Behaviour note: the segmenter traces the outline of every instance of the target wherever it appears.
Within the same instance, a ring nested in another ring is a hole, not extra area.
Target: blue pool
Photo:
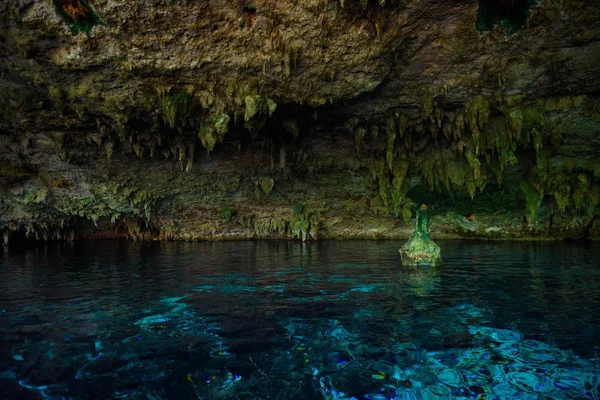
[[[468,398],[491,399],[600,399],[600,243],[496,243],[453,241],[439,241],[446,265],[437,269],[401,268],[396,241],[360,241],[303,243],[288,241],[197,243],[133,243],[104,241],[11,250],[0,255],[0,399],[429,399]]]

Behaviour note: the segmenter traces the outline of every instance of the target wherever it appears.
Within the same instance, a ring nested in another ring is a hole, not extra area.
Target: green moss
[[[408,172],[409,166],[407,160],[401,160],[395,165],[393,174],[391,195],[392,199],[392,204],[396,213],[397,213],[400,207],[404,200],[404,198],[408,189],[408,185],[404,183]]]
[[[545,129],[545,114],[543,108],[538,105],[530,105],[522,108],[523,121],[522,134],[520,138],[520,144],[525,146],[534,141],[534,146],[538,151],[543,145],[543,141]]]
[[[475,147],[474,151],[477,156],[479,153],[479,141],[480,133],[489,119],[491,111],[490,110],[490,102],[481,96],[477,96],[469,101],[465,106],[465,118],[467,125],[470,129]]]
[[[283,218],[277,218],[272,220],[271,226],[273,231],[278,233],[280,235],[284,235],[286,232],[288,228],[288,221]]]
[[[137,188],[130,188],[123,190],[122,195],[126,202],[127,201],[132,212],[136,216],[141,216],[145,217],[147,222],[150,221],[152,210],[157,201],[161,196],[153,190]]]
[[[435,96],[432,91],[433,90],[427,89],[423,91],[422,96],[422,108],[425,115],[425,116],[429,116],[433,113]]]
[[[132,147],[133,147],[134,152],[138,158],[142,158],[143,156],[143,149],[140,143],[134,143]]]
[[[551,111],[567,111],[580,106],[585,103],[586,98],[585,94],[578,96],[572,96],[550,97],[545,99],[544,105],[546,110]]]
[[[525,206],[526,218],[529,224],[534,224],[538,219],[538,213],[540,209],[544,195],[544,191],[541,189],[537,189],[533,183],[529,180],[524,180],[520,182],[520,187],[522,192],[525,199]]]
[[[47,198],[48,194],[48,190],[46,189],[41,189],[33,191],[33,190],[25,192],[24,198],[23,200],[25,204],[36,204],[43,203]]]
[[[523,127],[523,115],[521,109],[515,109],[508,111],[506,117],[508,129],[510,133],[511,138],[518,140],[521,136],[522,131]]]
[[[387,174],[380,174],[378,180],[379,195],[385,206],[386,205],[387,206],[389,202],[390,186],[390,179]]]
[[[591,216],[597,215],[599,210],[600,200],[600,184],[596,184],[591,185],[588,195],[588,203],[586,209],[586,215]]]
[[[572,181],[573,185],[573,199],[575,207],[579,210],[583,209],[585,205],[587,195],[589,191],[590,185],[590,181],[587,175],[583,173],[579,173]]]
[[[569,205],[570,197],[570,186],[566,185],[555,190],[550,193],[554,197],[558,207],[561,212],[564,212]]]
[[[295,238],[300,238],[304,241],[307,239],[310,228],[310,220],[303,214],[295,217],[291,219],[289,226],[292,234]]]
[[[284,235],[288,232],[289,225],[289,221],[285,217],[281,216],[268,216],[270,217],[256,218],[253,217],[251,221],[247,221],[246,223],[250,223],[253,229],[256,236],[261,237],[268,237],[273,234]]]
[[[318,213],[309,213],[309,221],[310,225],[309,232],[310,236],[313,240],[317,240],[318,238],[318,234],[320,223],[320,217]]]
[[[393,169],[393,163],[395,146],[395,142],[397,135],[397,130],[395,120],[392,116],[388,119],[387,130],[386,128],[387,134],[387,141],[386,158],[388,165],[389,170],[392,171]]]
[[[277,103],[271,99],[270,98],[266,98],[266,101],[268,113],[268,114],[270,118],[275,111],[276,111],[277,107]]]
[[[293,205],[293,212],[296,214],[302,214],[304,211],[305,206],[304,203],[297,203]]]
[[[365,136],[367,132],[365,128],[361,127],[354,128],[355,146],[356,154],[360,156],[361,152],[361,146]]]
[[[259,178],[259,183],[260,187],[264,193],[268,196],[272,190],[274,186],[274,182],[273,178],[265,176],[263,176]]]
[[[222,143],[226,134],[228,131],[231,118],[228,114],[221,114],[217,119],[214,125],[207,123],[202,123],[199,128],[198,132],[198,136],[204,148],[205,148],[209,151],[213,151],[217,143]]]
[[[576,160],[572,158],[567,158],[563,160],[563,166],[564,170],[568,172],[572,172],[575,169],[576,165]]]
[[[449,182],[450,182],[450,190],[456,190],[465,186],[467,181],[470,180],[470,176],[472,176],[469,165],[463,160],[457,159],[452,159],[447,162],[446,170]]]
[[[219,136],[214,126],[206,124],[202,124],[199,129],[198,133],[198,137],[200,140],[203,147],[209,151],[213,151],[219,139]]]
[[[125,142],[127,135],[127,128],[128,116],[125,114],[120,113],[113,116],[113,125],[121,142]]]
[[[193,108],[192,101],[192,95],[186,90],[177,91],[170,89],[167,91],[159,91],[160,107],[161,105],[163,119],[168,126],[173,129],[180,124],[185,126],[185,118],[190,116]]]
[[[402,247],[400,251],[403,266],[424,266],[422,265],[433,266],[443,264],[440,253],[440,248],[434,242],[430,240],[429,231],[429,218],[427,210],[418,209],[416,216],[413,235],[409,239]]]
[[[237,210],[235,208],[231,207],[225,207],[220,209],[219,215],[222,220],[228,223],[232,220],[232,217],[236,214]]]
[[[277,103],[271,99],[264,97],[260,95],[249,95],[245,97],[245,105],[244,120],[248,122],[254,117],[263,115],[271,117],[277,108]]]
[[[538,154],[538,158],[540,158],[540,152],[543,147],[544,147],[545,139],[544,132],[541,130],[534,130],[530,133],[532,133],[532,139],[534,148],[536,151],[537,156]]]
[[[429,233],[430,231],[430,223],[429,216],[427,210],[418,209],[416,214],[413,237],[414,236],[418,237],[429,243],[430,239]]]
[[[283,57],[284,69],[286,77],[291,76],[292,69],[295,69],[297,66],[297,62],[300,52],[297,47],[289,46],[285,46]]]
[[[313,212],[305,212],[302,214],[295,214],[291,218],[289,222],[289,228],[291,233],[294,238],[298,238],[306,241],[310,237],[315,240],[318,238],[319,220],[320,219],[318,214]]]
[[[537,175],[538,179],[541,184],[545,184],[548,178],[549,172],[549,164],[552,153],[548,150],[540,150],[536,157],[536,164],[533,170],[533,172]]]
[[[481,152],[486,158],[490,165],[498,167],[494,169],[498,176],[498,182],[502,181],[502,176],[505,166],[509,164],[514,165],[518,162],[515,153],[517,146],[517,141],[512,139],[516,133],[520,136],[520,128],[514,119],[507,121],[503,118],[499,117],[492,117],[482,131],[480,140]],[[498,163],[490,163],[494,158],[498,158]],[[513,126],[511,129],[510,123],[517,124],[517,127]],[[518,133],[511,130],[513,129],[518,130]]]
[[[253,117],[259,113],[263,104],[263,100],[262,96],[258,95],[248,95],[245,99],[245,104],[246,106],[245,111],[244,118],[246,122],[253,118]]]
[[[55,109],[60,113],[62,114],[64,112],[65,106],[64,97],[61,89],[57,87],[52,86],[48,86],[48,96],[50,100],[54,105]]]
[[[218,134],[221,141],[227,132],[228,131],[229,123],[231,119],[229,115],[227,114],[222,114],[216,121],[214,126],[217,133]]]
[[[474,151],[472,147],[467,147],[464,154],[465,158],[472,170],[473,177],[477,182],[481,177],[481,163],[479,159]]]
[[[553,171],[549,175],[546,184],[546,191],[553,196],[560,212],[565,212],[570,205],[571,193],[571,188],[568,175],[566,175],[566,171],[561,168]]]
[[[159,188],[149,189],[134,187],[127,187],[126,184],[119,183],[115,183],[111,185],[96,185],[93,192],[93,196],[81,198],[77,196],[73,196],[65,192],[56,193],[60,198],[60,210],[68,214],[73,214],[90,219],[95,220],[101,217],[110,219],[113,222],[122,217],[134,217],[134,219],[143,219],[149,224],[155,204],[163,197]]]
[[[409,223],[412,218],[413,214],[413,208],[415,205],[414,201],[408,200],[407,202],[402,205],[402,212],[403,222],[407,224]]]
[[[268,237],[275,234],[281,236],[286,236],[301,239],[304,241],[311,238],[317,241],[320,218],[318,213],[309,211],[305,209],[302,213],[272,215],[259,217],[241,214],[237,219],[238,224],[245,228],[247,227],[251,228],[256,236],[261,237]]]
[[[195,143],[191,141],[187,143],[187,154],[188,154],[186,166],[185,171],[189,173],[192,169],[195,153]]]
[[[114,143],[113,141],[109,141],[104,144],[107,160],[110,160],[114,151]]]
[[[34,237],[38,240],[61,240],[67,238],[67,228],[70,221],[53,213],[37,212],[33,215],[30,216],[36,219],[24,222],[22,221],[18,223],[12,222],[4,226],[4,232],[13,231],[25,230],[26,237],[30,238]]]
[[[510,108],[516,107],[520,105],[522,103],[524,95],[515,95],[513,96],[508,96],[504,98],[504,101],[507,107]]]
[[[117,211],[112,209],[101,199],[94,196],[75,195],[64,191],[54,191],[55,203],[55,208],[59,211],[70,217],[76,216],[92,220],[96,224],[100,218],[108,218],[114,222],[121,214]]]

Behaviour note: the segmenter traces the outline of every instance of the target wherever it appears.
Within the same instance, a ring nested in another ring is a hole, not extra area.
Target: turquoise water
[[[399,267],[398,242],[326,242],[310,243],[261,241],[213,243],[152,243],[94,242],[13,250],[0,256],[0,399],[30,399],[391,399],[482,398],[491,399],[594,399],[600,397],[600,246],[596,244],[439,242],[446,265],[436,270]]]

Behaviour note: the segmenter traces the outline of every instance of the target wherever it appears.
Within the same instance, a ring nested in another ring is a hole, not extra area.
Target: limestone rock
[[[417,211],[414,225],[415,229],[413,234],[405,244],[399,249],[403,266],[438,266],[443,264],[439,246],[432,241],[429,235],[430,223],[426,205],[422,205],[420,209]]]
[[[402,247],[399,251],[401,256],[402,265],[407,266],[438,266],[443,264],[439,246],[430,240],[427,242],[420,237],[412,236]]]
[[[308,236],[288,227],[294,221],[293,204],[302,203],[319,217],[318,238],[407,238],[411,201],[435,201],[437,208],[432,214],[436,237],[502,239],[599,237],[600,199],[600,19],[597,1],[585,1],[283,0],[224,1],[113,0],[13,0],[0,2],[0,231],[21,232],[11,237],[65,238],[74,227],[78,236],[195,239]],[[218,210],[234,207],[238,212],[224,225]]]

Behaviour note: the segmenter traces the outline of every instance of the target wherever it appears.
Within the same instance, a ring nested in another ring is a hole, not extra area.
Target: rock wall
[[[138,239],[224,239],[257,237],[316,238],[407,238],[413,213],[419,203],[430,203],[433,237],[468,237],[495,239],[600,238],[600,1],[470,1],[378,0],[193,0],[17,0],[0,4],[0,227],[6,239],[26,237],[48,240],[81,237],[128,237]]]

